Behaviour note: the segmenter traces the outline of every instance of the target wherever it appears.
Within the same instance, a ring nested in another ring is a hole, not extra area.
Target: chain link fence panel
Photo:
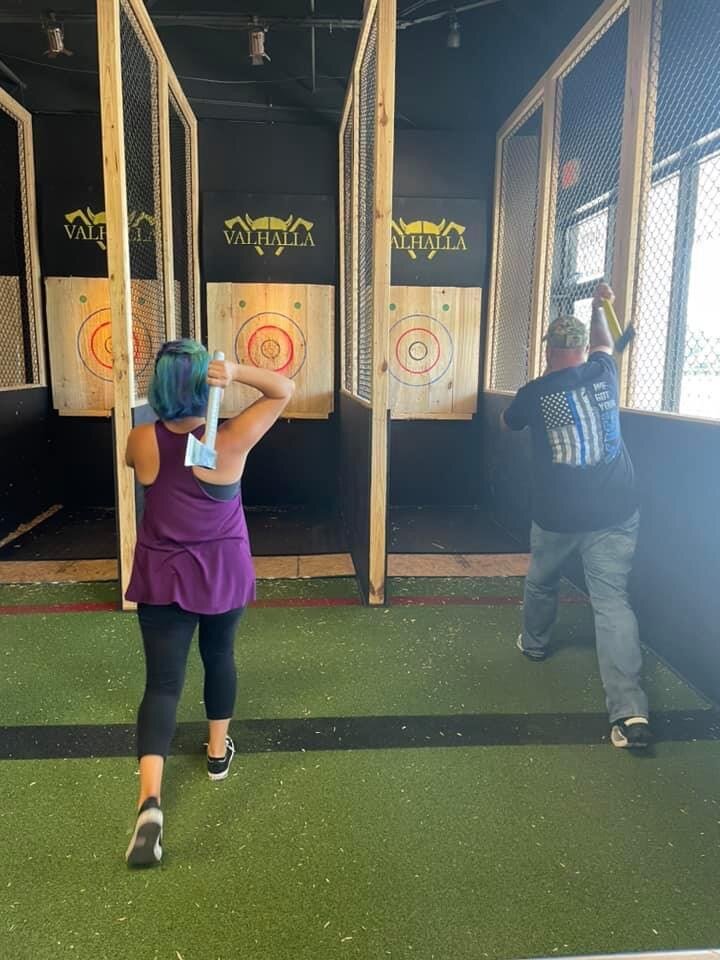
[[[32,279],[28,208],[29,198],[25,172],[24,135],[23,123],[0,104],[0,335],[4,347],[0,351],[0,388],[10,388],[39,383],[38,343],[36,339],[34,294]]]
[[[372,384],[374,301],[373,280],[374,276],[375,142],[377,86],[377,12],[373,20],[361,61],[359,75],[359,155],[358,159],[359,175],[358,206],[358,306],[357,329],[357,395],[368,402],[372,402]]]
[[[614,241],[622,140],[628,36],[628,11],[625,3],[588,42],[558,79],[556,91],[556,108],[552,165],[550,234],[547,255],[548,274],[544,327],[558,316],[571,314],[589,323],[592,292],[597,283],[612,276]]]
[[[501,145],[498,219],[496,244],[495,293],[491,354],[490,389],[500,391],[515,391],[528,380],[532,312],[533,278],[537,220],[540,146],[543,108],[538,102],[503,140]]]
[[[172,209],[174,281],[175,293],[175,333],[177,338],[193,337],[193,318],[195,313],[192,254],[192,194],[191,139],[190,128],[173,93],[169,90],[170,162]]]
[[[352,255],[354,223],[353,210],[353,155],[354,113],[351,105],[342,137],[343,203],[343,300],[344,307],[343,326],[343,385],[346,391],[353,394],[355,379],[355,369],[357,362],[357,348],[355,330],[355,315],[353,273],[353,259]]]
[[[720,4],[714,0],[656,0],[651,52],[647,150],[641,213],[641,233],[634,319],[637,329],[630,365],[630,406],[646,411],[664,411],[709,418],[720,418],[720,313],[715,282],[720,264]]]
[[[158,67],[155,57],[127,0],[121,0],[120,25],[123,110],[126,180],[129,232],[130,272],[133,289],[132,301],[134,377],[134,400],[146,397],[153,371],[153,361],[155,354],[165,339],[165,312],[162,253],[163,233],[160,192],[160,148]]]

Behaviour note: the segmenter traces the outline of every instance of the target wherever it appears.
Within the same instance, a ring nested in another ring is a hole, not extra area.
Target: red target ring
[[[248,339],[247,350],[250,361],[254,366],[272,370],[278,373],[284,373],[292,366],[295,356],[295,351],[292,339],[286,331],[275,325],[267,324],[256,329]]]
[[[302,328],[291,318],[282,313],[271,311],[265,311],[251,316],[240,326],[235,339],[235,355],[238,362],[247,363],[260,368],[268,369],[291,378],[295,378],[306,362],[307,356],[307,341]]]
[[[433,332],[426,328],[414,327],[401,334],[396,343],[395,353],[397,361],[401,368],[410,374],[421,376],[431,372],[439,363],[442,351],[439,339]],[[421,362],[429,357],[429,363],[423,367],[410,367],[402,360],[401,351],[414,361]],[[432,350],[427,345],[421,337],[430,338]],[[408,344],[404,344],[405,338],[416,336]]]
[[[454,354],[454,345],[452,335],[446,326],[438,318],[425,314],[410,314],[399,319],[393,323],[389,331],[391,354],[390,373],[393,378],[404,385],[414,387],[425,387],[437,382],[446,375],[451,366]]]
[[[101,308],[88,316],[80,326],[77,338],[78,353],[83,364],[92,375],[107,382],[112,381],[112,332],[111,321],[103,318],[110,315],[110,308]],[[152,358],[153,352],[152,340],[145,327],[140,321],[133,320],[133,353],[136,375],[143,373]]]

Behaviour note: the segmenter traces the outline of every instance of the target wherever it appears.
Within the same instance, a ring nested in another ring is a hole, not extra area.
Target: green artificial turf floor
[[[200,751],[170,758],[165,785],[166,855],[162,868],[130,873],[122,860],[132,823],[136,779],[131,756],[70,759],[54,758],[0,762],[0,958],[6,960],[320,960],[404,957],[420,960],[475,960],[717,946],[720,942],[720,740],[659,742],[650,755],[636,758],[600,742],[585,743],[571,731],[568,744],[462,746],[462,741],[421,748],[298,749],[238,754],[227,783],[209,783]],[[457,606],[415,605],[376,610],[347,606],[255,608],[247,613],[238,636],[239,720],[282,720],[474,717],[574,714],[578,723],[603,711],[588,608],[576,603],[562,606],[556,654],[540,666],[522,659],[513,646],[521,613],[516,605],[464,605],[462,599],[518,597],[521,581],[396,581],[394,597],[455,596]],[[2,670],[1,726],[132,724],[142,688],[141,646],[134,616],[115,612],[6,615],[0,618]],[[711,711],[706,703],[651,654],[645,655],[645,682],[654,711]],[[0,588],[0,605],[99,602],[117,599],[113,584]],[[353,581],[280,581],[262,585],[261,599],[355,598]],[[203,718],[198,655],[194,650],[178,719],[197,722]]]

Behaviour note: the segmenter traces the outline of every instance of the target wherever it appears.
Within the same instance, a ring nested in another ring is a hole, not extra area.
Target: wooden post
[[[647,162],[647,151],[652,151],[654,136],[656,92],[650,80],[650,71],[653,57],[654,29],[653,17],[656,4],[654,0],[631,0],[629,12],[628,46],[618,202],[616,217],[612,280],[616,297],[616,310],[623,328],[634,318],[635,293],[645,201],[650,184],[651,166]],[[620,403],[627,406],[629,389],[629,373],[632,355],[632,344],[627,352],[617,358],[620,374]],[[661,12],[661,0],[657,0],[657,14]]]
[[[346,96],[338,137],[338,218],[339,252],[338,265],[339,293],[340,354],[341,388],[345,388],[346,380],[346,338],[347,334],[346,313],[347,309],[346,298],[346,275],[345,252],[346,239],[345,222],[345,179],[347,175],[345,164],[345,152],[344,148],[345,136],[350,114],[350,107],[349,100]]]
[[[540,146],[538,191],[532,291],[530,332],[528,362],[528,380],[539,376],[542,357],[542,340],[545,317],[545,311],[550,281],[547,274],[552,265],[552,237],[555,225],[555,206],[553,192],[557,163],[557,142],[559,138],[559,129],[556,136],[557,88],[560,81],[549,75],[545,81],[543,99],[543,114]]]
[[[372,423],[370,523],[370,605],[385,603],[387,557],[388,437],[389,386],[388,377],[388,326],[391,274],[391,232],[393,188],[395,101],[396,0],[380,0],[377,9],[377,91],[375,153],[375,206],[373,284],[374,290]]]
[[[158,61],[158,91],[159,113],[158,118],[159,140],[160,200],[160,212],[162,228],[161,235],[162,246],[158,260],[162,263],[165,318],[165,340],[176,340],[175,289],[175,276],[173,250],[173,239],[172,169],[171,164],[169,89],[167,64],[164,56]]]
[[[192,276],[188,278],[188,285],[192,290],[191,302],[189,312],[191,337],[201,341],[201,299],[200,276],[199,241],[200,227],[198,141],[197,120],[185,101],[188,111],[185,115],[189,124],[190,136],[191,209],[187,212],[190,219],[190,233],[191,239],[190,260]],[[181,109],[185,112],[182,101],[178,99]]]
[[[128,436],[132,427],[131,409],[134,374],[133,366],[130,270],[124,141],[119,4],[108,0],[97,0],[98,43],[105,202],[107,222],[107,254],[110,288],[114,397],[114,443],[119,541],[119,568],[124,610],[135,606],[123,600],[131,572],[136,536],[136,520],[134,478],[131,470],[125,464],[125,453]]]
[[[0,105],[16,123],[19,159],[18,175],[24,176],[25,190],[21,192],[21,203],[22,215],[27,228],[29,259],[25,256],[25,275],[18,280],[25,286],[29,312],[29,322],[32,326],[35,345],[34,365],[37,371],[37,377],[32,383],[24,385],[28,388],[45,386],[47,382],[44,328],[42,313],[41,277],[37,223],[37,208],[32,119],[32,115],[4,90],[0,87]]]

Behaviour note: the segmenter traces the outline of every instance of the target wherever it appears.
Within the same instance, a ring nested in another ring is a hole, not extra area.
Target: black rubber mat
[[[86,560],[111,559],[117,557],[117,542],[115,512],[113,508],[64,508],[51,517],[0,550],[0,561]]]
[[[392,507],[390,511],[391,532],[389,553],[449,553],[498,554],[523,552],[524,547],[493,521],[485,512],[473,507]]]
[[[256,508],[246,508],[247,519],[253,556],[317,555],[324,554],[345,553],[348,549],[340,515],[320,507]]]

